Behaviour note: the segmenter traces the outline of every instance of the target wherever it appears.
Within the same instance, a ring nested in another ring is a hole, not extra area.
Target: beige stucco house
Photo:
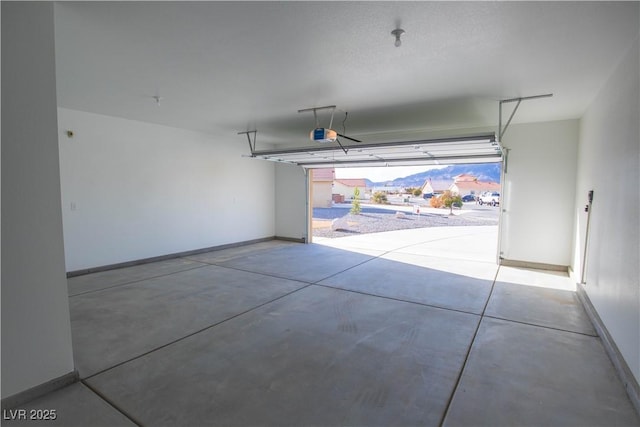
[[[360,198],[364,198],[365,193],[366,189],[366,182],[364,178],[358,178],[354,179],[337,179],[333,181],[333,194],[339,194],[344,196],[345,200],[349,200],[353,198],[355,189],[358,188],[360,191]]]
[[[315,169],[310,171],[312,174],[312,196],[311,198],[313,207],[332,207],[332,190],[335,173],[334,168],[326,168],[324,169]]]

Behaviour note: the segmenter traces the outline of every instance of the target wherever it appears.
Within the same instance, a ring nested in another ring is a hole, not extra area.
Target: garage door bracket
[[[546,94],[531,96],[514,98],[502,100],[499,101],[499,112],[498,135],[498,139],[501,144],[502,140],[505,133],[521,103],[524,100],[538,99],[541,98],[552,97],[553,95],[551,92],[550,94]],[[502,122],[502,105],[506,103],[511,103],[516,101],[516,105],[513,110],[503,129]]]
[[[246,134],[248,141],[248,142],[252,156],[253,157],[256,150],[256,148],[257,130],[251,130],[253,131],[248,131],[238,132],[238,135],[245,134]],[[253,134],[253,142],[252,142],[250,134]]]

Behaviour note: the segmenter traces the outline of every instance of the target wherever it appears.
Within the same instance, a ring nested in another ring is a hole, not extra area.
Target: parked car
[[[423,198],[425,199],[429,199],[433,197],[433,193],[425,193],[424,195],[423,193]]]
[[[500,203],[500,193],[496,192],[486,192],[481,194],[477,202],[481,205],[485,204],[489,204],[491,206],[498,206]]]
[[[476,200],[475,196],[471,194],[470,194],[463,196],[462,199],[463,202],[471,202]]]

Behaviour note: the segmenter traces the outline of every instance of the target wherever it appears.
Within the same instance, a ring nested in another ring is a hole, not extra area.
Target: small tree
[[[412,194],[417,197],[421,195],[422,193],[422,192],[419,188],[415,188],[414,190],[413,188]]]
[[[360,195],[360,191],[358,187],[357,186],[354,190],[354,194],[351,208],[350,213],[355,215],[359,215],[361,212]]]
[[[372,195],[372,199],[374,203],[381,204],[387,204],[388,202],[387,197],[385,193],[381,191],[377,191]]]
[[[462,199],[459,195],[455,194],[448,190],[443,193],[443,194],[440,198],[443,206],[450,209],[450,215],[453,215],[453,206],[462,206]]]

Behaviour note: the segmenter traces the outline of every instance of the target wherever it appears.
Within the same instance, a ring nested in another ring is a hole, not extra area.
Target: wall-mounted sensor
[[[66,134],[69,138],[73,138],[74,136],[74,132],[72,130],[68,130],[67,129]]]

